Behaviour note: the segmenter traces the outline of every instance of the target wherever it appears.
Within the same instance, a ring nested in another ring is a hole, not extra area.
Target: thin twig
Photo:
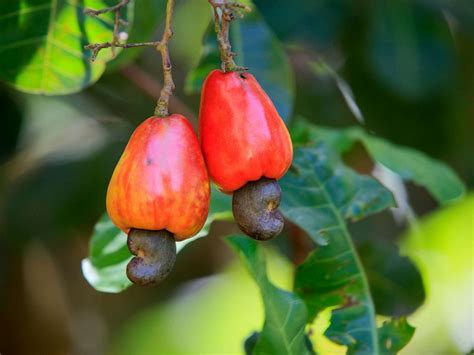
[[[229,2],[226,0],[208,0],[213,9],[214,15],[215,29],[217,36],[217,40],[219,44],[222,65],[222,69],[224,72],[237,71],[246,71],[248,68],[237,66],[234,60],[235,54],[232,49],[229,37],[230,23],[235,19],[235,15],[243,17],[242,11],[249,12],[252,10],[247,6],[237,2]]]
[[[113,41],[99,44],[85,46],[86,49],[91,49],[92,51],[91,61],[93,62],[95,60],[101,49],[107,48],[111,48],[112,52],[112,56],[115,57],[116,54],[115,47],[128,48],[123,46],[120,42],[120,25],[125,25],[127,22],[121,19],[120,14],[121,9],[127,5],[130,0],[120,0],[118,4],[114,6],[97,10],[92,9],[88,8],[84,9],[84,14],[94,17],[110,12],[114,12],[114,20],[113,35],[112,40]]]
[[[91,44],[85,46],[84,48],[88,50],[91,50],[92,52],[91,60],[94,61],[100,51],[101,50],[107,48],[113,47],[126,48],[149,47],[153,47],[157,49],[158,51],[161,45],[161,41],[157,41],[153,42],[130,43],[120,43],[114,44],[110,42]]]
[[[88,8],[84,9],[84,13],[90,16],[96,16],[110,12],[115,12],[120,11],[120,9],[128,4],[130,0],[121,0],[117,5],[110,7],[105,8],[98,10],[96,10]]]

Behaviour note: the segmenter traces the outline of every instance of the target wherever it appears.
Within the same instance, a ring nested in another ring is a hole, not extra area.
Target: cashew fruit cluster
[[[208,214],[210,199],[209,176],[224,193],[233,194],[232,206],[235,219],[241,229],[248,235],[258,240],[268,240],[281,232],[284,224],[283,216],[278,210],[282,193],[277,182],[285,173],[292,162],[292,143],[287,129],[270,99],[251,74],[215,70],[209,74],[203,85],[199,121],[200,144],[189,122],[182,115],[174,114],[164,117],[151,116],[138,126],[132,135],[114,171],[108,187],[106,203],[109,216],[113,223],[128,235],[127,245],[134,257],[127,266],[127,277],[139,286],[160,282],[170,273],[176,258],[176,241],[181,241],[196,235],[204,224]]]

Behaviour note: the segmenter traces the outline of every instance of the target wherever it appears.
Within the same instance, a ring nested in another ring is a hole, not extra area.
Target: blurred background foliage
[[[130,49],[111,61],[104,75],[93,86],[69,96],[37,96],[16,91],[8,83],[0,84],[1,119],[0,140],[0,352],[7,354],[133,354],[208,352],[242,352],[242,339],[262,327],[263,309],[256,286],[219,236],[238,231],[231,222],[214,222],[210,235],[188,246],[180,253],[174,272],[159,288],[143,289],[133,287],[121,294],[101,294],[90,287],[81,275],[80,262],[88,253],[88,243],[94,225],[104,211],[105,192],[110,174],[133,128],[152,113],[161,80],[161,60],[154,51]],[[474,187],[474,9],[473,0],[371,0],[367,1],[331,0],[303,0],[296,4],[282,0],[255,0],[256,10],[249,20],[235,25],[232,34],[240,63],[248,66],[275,100],[282,116],[294,127],[304,118],[313,124],[340,128],[363,123],[369,131],[394,143],[415,148],[452,166],[471,191]],[[402,353],[461,354],[473,349],[473,267],[474,208],[472,192],[466,199],[440,207],[425,189],[409,182],[406,186],[410,203],[420,222],[398,221],[389,210],[349,225],[369,280],[378,315],[409,315],[409,320],[417,329],[413,340]],[[199,103],[199,83],[204,75],[194,68],[212,55],[212,44],[201,46],[210,25],[211,14],[207,0],[178,0],[171,49],[177,91],[170,110],[184,113],[195,126]],[[305,235],[290,224],[287,233],[293,238],[278,238],[267,251],[270,280],[287,290],[292,283],[294,267],[283,255],[298,263],[308,243]],[[165,0],[137,0],[130,38],[137,41],[159,37]],[[345,161],[359,172],[369,173],[374,165],[363,145],[356,144],[344,154]],[[5,49],[6,36],[0,36],[1,67],[24,64],[26,60]],[[323,337],[312,340],[322,354],[345,351]],[[324,330],[328,325],[328,313],[320,314],[313,328]],[[10,0],[0,0],[0,14],[13,7]],[[19,76],[16,86],[33,83],[27,76]],[[97,79],[104,64],[99,63],[89,79]],[[40,22],[34,29],[26,23],[23,34],[40,30]],[[12,72],[3,71],[1,78],[11,82]],[[86,31],[98,31],[92,21]]]

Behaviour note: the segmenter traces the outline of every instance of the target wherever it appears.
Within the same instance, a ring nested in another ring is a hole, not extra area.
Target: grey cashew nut
[[[281,233],[284,226],[284,219],[278,208],[280,204],[281,196],[281,190],[279,184],[275,179],[261,178],[260,180],[249,182],[238,190],[234,191],[232,204],[234,217],[241,230],[251,237],[257,240],[268,240]]]
[[[130,251],[135,257],[127,264],[127,277],[135,284],[143,286],[158,283],[165,279],[171,271],[174,265],[176,258],[176,242],[172,234],[166,230],[154,231],[135,229],[131,229],[128,235],[127,243]]]

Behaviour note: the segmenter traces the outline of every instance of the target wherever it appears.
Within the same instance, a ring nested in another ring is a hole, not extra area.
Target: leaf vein
[[[316,259],[315,262],[318,263],[326,263],[334,261],[339,259],[346,255],[351,254],[351,252],[350,250],[346,250],[346,251],[337,255],[333,257],[320,259]]]
[[[37,12],[51,8],[51,4],[49,3],[45,3],[47,4],[43,4],[26,8],[24,8],[5,14],[0,16],[0,21],[5,19],[19,15],[31,14],[32,13]]]

